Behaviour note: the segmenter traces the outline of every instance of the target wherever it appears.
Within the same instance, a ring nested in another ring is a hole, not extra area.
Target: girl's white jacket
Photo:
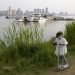
[[[63,55],[67,53],[67,46],[66,46],[68,43],[65,38],[62,37],[60,40],[57,38],[55,40],[56,44],[57,42],[55,53],[58,57],[58,55]],[[62,44],[64,45],[59,45]]]

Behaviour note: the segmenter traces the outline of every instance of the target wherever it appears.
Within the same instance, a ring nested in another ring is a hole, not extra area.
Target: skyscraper
[[[48,8],[45,8],[45,12],[47,15],[48,11]]]
[[[12,16],[15,16],[16,14],[16,10],[12,10]]]
[[[37,11],[38,15],[40,13],[40,9],[38,7]]]
[[[12,15],[12,11],[10,6],[9,5],[9,10],[8,15]]]
[[[37,13],[37,9],[34,9],[34,13]]]
[[[27,11],[26,9],[26,13],[29,13],[28,9]]]
[[[44,9],[43,8],[41,13],[45,13]]]
[[[23,15],[23,13],[20,8],[18,8],[17,13],[18,17],[19,16]]]

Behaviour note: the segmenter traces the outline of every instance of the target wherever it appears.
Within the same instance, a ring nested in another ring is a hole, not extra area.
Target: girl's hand
[[[58,44],[54,41],[53,40],[53,45],[57,45]]]
[[[64,44],[58,44],[61,45],[66,45]]]
[[[57,45],[57,43],[53,43],[53,45]]]

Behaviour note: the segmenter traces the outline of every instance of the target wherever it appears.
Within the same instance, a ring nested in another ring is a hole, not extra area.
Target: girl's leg
[[[59,56],[59,64],[62,65],[62,63],[63,57],[61,56]]]
[[[63,65],[64,65],[68,64],[67,60],[64,54],[63,59]]]
[[[62,61],[62,65],[64,68],[68,68],[69,66],[69,65],[65,56],[65,54],[62,59],[64,59]]]
[[[58,59],[58,69],[64,69],[62,66],[63,56],[59,56]]]

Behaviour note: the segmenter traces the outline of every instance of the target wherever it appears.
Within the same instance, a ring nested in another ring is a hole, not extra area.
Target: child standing
[[[64,37],[63,38],[63,33],[61,31],[57,33],[56,36],[55,42],[56,46],[56,50],[55,53],[58,58],[58,69],[60,69],[61,70],[69,67],[69,65],[65,56],[67,52],[67,46],[66,46],[68,43]]]

